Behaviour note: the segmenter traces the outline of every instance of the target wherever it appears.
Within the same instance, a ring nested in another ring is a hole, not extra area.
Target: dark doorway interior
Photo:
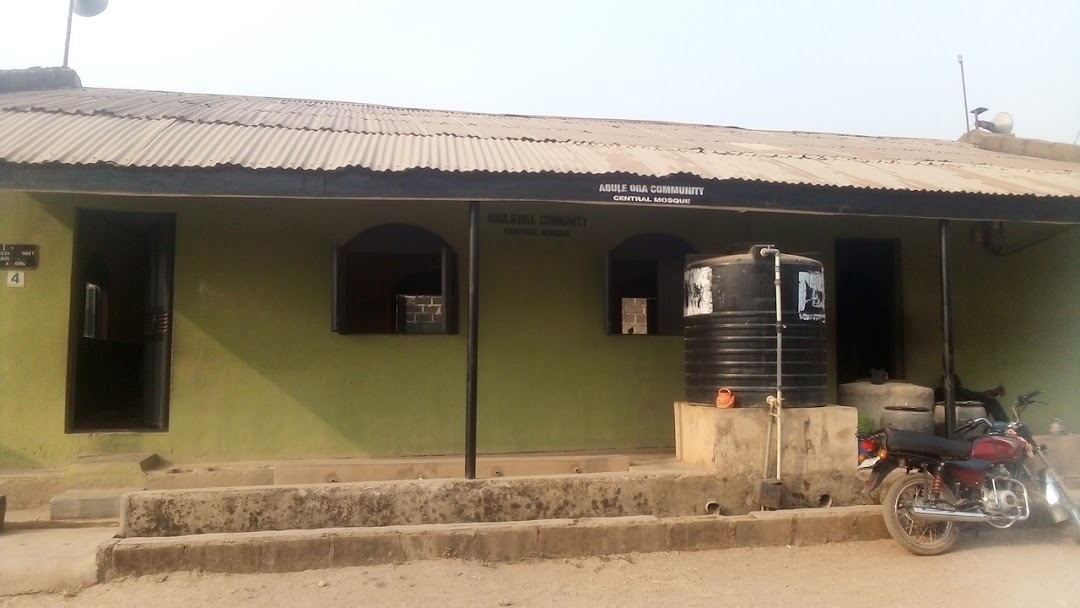
[[[871,368],[885,370],[891,379],[902,378],[904,373],[900,263],[900,245],[898,240],[839,239],[836,243],[837,382],[844,383],[869,377]]]
[[[163,430],[167,429],[170,364],[174,219],[172,215],[83,210],[79,212],[76,227],[72,313],[71,386],[68,413],[68,430],[74,432],[110,430]]]

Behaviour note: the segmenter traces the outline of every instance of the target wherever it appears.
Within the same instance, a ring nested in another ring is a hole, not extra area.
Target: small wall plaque
[[[25,270],[37,268],[38,264],[38,253],[39,249],[37,245],[23,244],[12,244],[10,245],[0,244],[0,269],[12,269]]]

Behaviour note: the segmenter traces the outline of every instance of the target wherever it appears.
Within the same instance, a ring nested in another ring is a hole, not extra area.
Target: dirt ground
[[[911,557],[890,540],[805,547],[759,548],[687,553],[638,554],[615,557],[488,564],[450,560],[284,574],[237,575],[189,574],[137,578],[91,587],[74,594],[27,595],[0,599],[0,606],[39,608],[62,606],[77,608],[94,606],[154,608],[208,606],[273,606],[334,608],[378,606],[440,608],[488,607],[703,606],[727,608],[769,606],[918,606],[922,608],[991,605],[1030,605],[1032,599],[1047,607],[1080,607],[1080,546],[1053,529],[1029,529],[970,533],[950,555],[928,558]]]

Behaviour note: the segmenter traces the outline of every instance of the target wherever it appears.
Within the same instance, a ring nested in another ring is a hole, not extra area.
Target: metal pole
[[[68,67],[68,62],[72,21],[75,0],[69,0],[69,8],[67,18],[67,24],[63,62],[63,67]]]
[[[965,120],[965,133],[971,130],[970,121],[970,115],[966,91],[966,81],[964,71],[963,56],[958,54],[958,62],[960,67],[963,95],[964,112]]]
[[[943,348],[944,379],[943,384],[945,400],[945,413],[947,436],[953,438],[956,428],[955,409],[955,377],[954,342],[952,316],[951,285],[950,256],[950,221],[942,219],[940,223],[941,276]]]
[[[467,365],[466,393],[465,474],[466,479],[475,479],[476,474],[477,397],[478,325],[479,257],[479,214],[478,203],[472,201],[469,205],[469,259],[468,292]]]

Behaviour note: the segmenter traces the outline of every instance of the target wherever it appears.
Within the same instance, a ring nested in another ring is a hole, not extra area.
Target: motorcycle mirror
[[[1020,404],[1026,405],[1034,401],[1034,398],[1040,394],[1041,394],[1041,390],[1035,390],[1030,393],[1021,395],[1017,397],[1017,403]]]

